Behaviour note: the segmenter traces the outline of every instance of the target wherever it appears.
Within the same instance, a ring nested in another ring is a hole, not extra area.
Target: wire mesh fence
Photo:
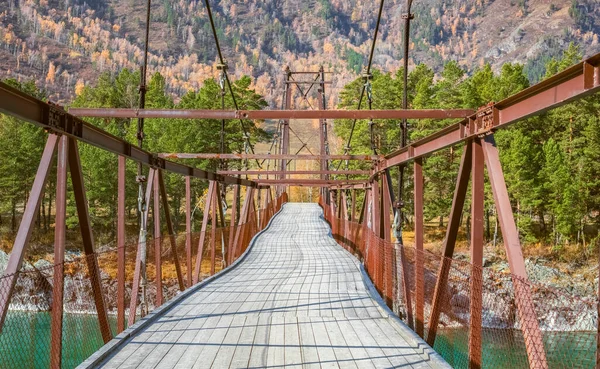
[[[122,247],[104,247],[89,256],[68,250],[64,263],[54,264],[52,259],[42,259],[33,264],[25,263],[16,275],[1,275],[0,282],[16,276],[15,288],[10,298],[9,309],[0,333],[0,369],[24,368],[47,368],[51,366],[51,354],[59,348],[62,368],[74,368],[102,346],[104,342],[103,333],[113,337],[120,332],[117,319],[121,314],[126,329],[130,307],[133,283],[139,246],[137,240]],[[190,287],[191,273],[195,273],[196,265],[200,262],[198,282],[220,271],[243,254],[256,234],[279,209],[285,200],[277,199],[261,212],[261,224],[258,223],[256,211],[251,210],[247,222],[240,225],[229,225],[196,233],[171,236],[165,235],[147,240],[147,310],[151,311],[160,305],[157,296],[162,294],[162,303],[169,301],[180,292],[177,270],[173,250],[177,255],[177,260],[185,288]],[[52,317],[54,278],[55,272],[63,270],[63,286],[62,345],[52,344],[52,327],[58,323]],[[96,277],[94,270],[98,270],[101,287],[101,296],[108,318],[108,332],[102,332],[92,281]],[[118,280],[119,251],[124,251],[124,281]],[[141,317],[140,302],[139,298],[136,305],[136,321]],[[123,298],[119,293],[119,283],[124,283]],[[0,294],[6,296],[10,291],[5,287]],[[158,265],[161,279],[156,279]],[[201,249],[202,257],[197,257]]]
[[[548,368],[593,368],[596,364],[598,309],[598,298],[593,294],[583,297],[529,281],[506,272],[498,272],[488,268],[477,267],[464,260],[445,258],[425,250],[418,250],[381,239],[368,226],[368,222],[359,223],[339,218],[326,203],[321,202],[326,220],[331,224],[333,237],[345,248],[362,261],[378,292],[399,317],[429,343],[434,342],[433,348],[454,368],[470,368],[474,362],[485,368],[518,368],[541,367],[539,363],[546,362]],[[438,277],[444,268],[448,268],[446,283],[438,283]],[[439,319],[433,311],[436,292],[440,293],[435,307],[439,312]],[[540,342],[536,344],[534,327],[538,327]],[[524,297],[530,296],[529,304]]]

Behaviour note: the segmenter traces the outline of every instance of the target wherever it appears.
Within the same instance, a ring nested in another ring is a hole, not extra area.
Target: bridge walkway
[[[152,322],[115,346],[99,366],[103,368],[270,368],[280,367],[331,368],[447,368],[447,364],[397,319],[391,318],[369,289],[370,281],[365,282],[357,260],[331,238],[329,225],[323,220],[321,208],[315,204],[288,203],[259,236],[244,260],[227,272],[176,303]]]

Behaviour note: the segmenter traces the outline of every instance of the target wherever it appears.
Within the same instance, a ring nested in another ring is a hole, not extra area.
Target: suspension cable
[[[406,13],[401,16],[405,21],[404,28],[403,49],[404,47],[403,64],[403,92],[402,109],[408,109],[408,60],[409,52],[410,30],[410,21],[415,17],[411,13],[412,0],[407,0],[406,7]],[[405,165],[400,165],[398,173],[398,195],[397,202],[393,206],[396,210],[396,216],[394,222],[394,230],[397,241],[401,244],[403,243],[402,234],[402,228],[403,216],[402,209],[403,205],[402,196],[404,185],[404,177]],[[407,119],[403,118],[400,124],[400,143],[401,149],[407,145],[408,127]]]
[[[381,0],[378,12],[378,15],[373,37],[373,41],[371,47],[367,65],[366,68],[366,72],[369,73],[371,72],[371,67],[379,29],[380,25],[383,8],[385,0]],[[349,153],[351,149],[350,145],[352,140],[354,130],[356,125],[357,119],[354,119],[351,128],[350,134],[346,145],[344,149],[345,156]],[[363,85],[360,95],[358,105],[358,110],[360,110],[365,92],[366,87]],[[336,170],[338,170],[343,162],[340,161]]]
[[[212,13],[209,2],[209,0],[204,0],[205,6],[206,6],[213,35],[219,58],[221,64],[225,64],[225,62],[222,54],[214,21]],[[240,110],[227,72],[226,70],[224,73],[226,83],[234,104],[235,109],[236,111]],[[255,153],[254,148],[250,141],[250,136],[242,118],[239,119],[249,150],[253,154]],[[256,161],[257,165],[262,168],[261,164],[257,159]]]
[[[146,268],[147,248],[146,250],[147,228],[146,219],[144,215],[147,210],[147,205],[144,190],[144,184],[147,180],[143,173],[143,167],[141,162],[138,162],[136,181],[138,184],[138,210],[140,218],[139,240],[140,244],[140,285],[142,290],[142,294],[140,304],[141,315],[144,316],[147,312],[148,305],[146,296],[147,280]],[[139,92],[140,96],[139,105],[140,109],[145,109],[145,99],[147,88],[147,71],[149,40],[150,16],[151,0],[147,0],[147,4],[144,57],[141,69]],[[142,149],[144,137],[144,118],[138,118],[137,133],[138,146]],[[136,294],[140,291],[131,291]]]

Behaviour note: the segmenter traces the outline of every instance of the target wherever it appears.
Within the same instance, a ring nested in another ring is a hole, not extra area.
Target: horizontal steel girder
[[[160,109],[135,109],[113,108],[71,108],[69,111],[72,115],[82,117],[127,118],[160,118],[183,119],[308,119],[429,119],[463,118],[473,115],[475,111],[468,109],[458,109],[396,110],[237,110],[224,110]]]
[[[214,159],[237,160],[251,159],[280,160],[350,160],[373,161],[377,161],[383,159],[383,156],[379,155],[297,155],[289,154],[285,155],[279,154],[229,154],[207,153],[161,153],[158,157],[173,159]]]
[[[344,187],[348,186],[351,188],[365,188],[371,186],[367,180],[331,180],[309,179],[258,179],[254,181],[261,185],[284,185],[295,186],[318,187]]]
[[[0,112],[24,120],[42,127],[48,131],[69,136],[86,143],[152,167],[160,168],[170,172],[202,179],[219,181],[228,184],[240,184],[246,186],[256,186],[252,181],[221,175],[159,158],[157,154],[151,153],[86,122],[66,112],[61,108],[30,96],[5,84],[0,81]]]
[[[337,171],[333,170],[324,170],[326,171],[318,170],[284,171],[270,171],[250,170],[244,171],[228,170],[226,171],[219,171],[216,173],[227,175],[284,175],[318,175],[322,174],[339,175],[370,175],[371,171],[351,170],[341,170]]]
[[[387,155],[385,161],[381,162],[377,169],[379,171],[408,162],[415,158],[428,155],[439,150],[496,130],[507,127],[511,124],[519,121],[548,111],[600,91],[600,53],[510,97],[499,102],[480,109],[477,113],[461,121]]]

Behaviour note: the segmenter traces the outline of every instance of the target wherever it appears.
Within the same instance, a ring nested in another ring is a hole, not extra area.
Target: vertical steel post
[[[415,321],[416,332],[420,337],[424,337],[424,273],[424,257],[423,253],[424,235],[424,225],[423,202],[424,189],[423,168],[422,158],[417,158],[414,162],[414,220],[415,224],[414,228],[415,236],[415,286],[416,314],[416,323]]]
[[[199,280],[204,249],[204,241],[205,243],[207,225],[210,214],[210,211],[213,195],[215,191],[215,184],[214,180],[209,182],[208,192],[206,197],[202,223],[200,236],[196,258],[196,262],[195,269],[193,277],[193,284],[196,284]]]
[[[126,260],[125,240],[126,236],[125,223],[125,216],[126,208],[125,203],[126,189],[126,185],[125,181],[126,177],[126,158],[123,156],[118,156],[118,186],[117,229],[117,313],[117,334],[122,332],[125,328],[125,280],[126,276],[125,265]]]
[[[234,261],[234,243],[236,227],[236,213],[238,197],[240,188],[239,189],[239,185],[234,185],[233,203],[231,209],[230,229],[228,247],[228,265],[231,265]]]
[[[350,221],[353,222],[356,220],[356,191],[357,190],[353,189],[351,191],[351,204],[350,217]]]
[[[238,226],[235,237],[234,244],[234,252],[235,256],[238,256],[238,250],[241,250],[241,244],[245,240],[243,239],[245,231],[247,227],[244,223],[247,223],[249,218],[249,212],[251,204],[253,197],[253,187],[246,187],[246,194],[242,208],[240,214]]]
[[[493,135],[487,135],[482,143],[483,151],[502,233],[508,261],[512,276],[516,302],[530,366],[535,369],[543,369],[548,368],[542,337],[528,280],[523,256],[516,226],[513,215],[511,206],[497,149]]]
[[[69,166],[73,188],[79,223],[87,264],[89,274],[101,332],[104,343],[108,343],[112,338],[106,307],[103,296],[103,291],[100,276],[100,272],[95,251],[91,221],[89,215],[85,188],[83,180],[83,175],[77,142],[74,138],[69,138]]]
[[[56,191],[55,222],[54,264],[52,302],[51,335],[51,363],[50,367],[58,369],[61,368],[63,332],[63,308],[64,286],[64,264],[65,244],[66,222],[66,202],[67,180],[68,156],[68,136],[62,136],[59,141],[57,159],[57,174]]]
[[[482,146],[479,139],[474,139],[471,144],[472,146],[472,174],[471,207],[471,262],[472,266],[471,270],[470,287],[470,316],[469,339],[469,369],[480,369],[482,365],[482,342],[481,335],[482,323],[483,253],[484,236],[483,232],[484,208],[484,162]]]
[[[160,200],[158,176],[156,172],[153,179],[153,209],[154,231],[155,264],[156,299],[155,306],[157,307],[162,305],[163,300],[162,277],[162,260],[161,256],[162,252],[162,241],[160,221]]]
[[[171,249],[173,258],[173,262],[175,266],[178,283],[181,292],[185,289],[183,278],[183,274],[181,268],[177,251],[177,245],[176,236],[171,217],[166,188],[162,171],[158,169],[158,176],[160,193],[164,212],[165,214],[165,221],[167,228],[171,245]]]
[[[192,231],[191,222],[192,224],[191,215],[191,179],[188,175],[185,178],[185,197],[186,229],[186,262],[187,284],[188,287],[192,286]]]
[[[261,199],[262,189],[259,188],[257,191],[257,195],[258,211],[257,210],[258,224],[260,228],[262,225],[262,221],[264,209],[261,209]]]
[[[218,233],[218,237],[221,241],[221,248],[222,258],[221,262],[222,268],[227,266],[225,250],[225,242],[224,238],[225,226],[225,216],[221,200],[226,195],[221,196],[226,192],[226,184],[220,184],[219,189],[216,194],[216,207],[218,211],[218,217],[219,221],[217,223],[217,218],[215,218],[215,224],[219,225]]]
[[[29,196],[9,258],[3,277],[0,281],[0,297],[0,332],[1,332],[8,309],[14,288],[23,259],[31,234],[31,232],[43,193],[48,174],[51,167],[54,154],[59,137],[51,133],[48,137]]]
[[[596,363],[595,367],[596,369],[600,369],[600,252],[599,251],[598,270],[598,277],[599,277],[597,301],[597,315],[599,319],[597,319],[597,333],[596,337],[597,341],[596,352]]]
[[[444,243],[444,253],[442,257],[439,271],[433,297],[432,306],[429,322],[429,328],[427,338],[427,342],[432,348],[435,342],[439,320],[446,290],[450,268],[463,209],[468,186],[471,168],[472,150],[472,145],[468,142],[466,143],[462,157],[453,198],[452,206],[446,233],[446,237]]]
[[[217,207],[219,207],[218,200],[219,186],[219,182],[214,182],[215,189],[210,200],[212,202],[211,215],[211,271],[211,275],[215,275],[216,251],[216,243],[217,219]]]

